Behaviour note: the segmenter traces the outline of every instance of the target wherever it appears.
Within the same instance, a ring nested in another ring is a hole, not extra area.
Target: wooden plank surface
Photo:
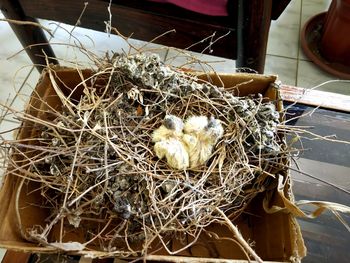
[[[347,112],[350,112],[350,96],[340,94],[336,93],[321,91],[286,85],[281,85],[281,95],[282,99],[286,101],[293,102],[319,107]],[[349,84],[349,90],[350,88],[350,82]]]

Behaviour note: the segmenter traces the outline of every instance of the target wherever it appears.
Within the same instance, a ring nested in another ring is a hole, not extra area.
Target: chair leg
[[[251,69],[259,73],[263,73],[264,69],[266,54],[268,36],[271,20],[272,0],[238,0],[238,12],[237,35],[238,42],[237,45],[237,56],[236,67],[240,69],[236,70],[242,72]]]
[[[12,23],[10,23],[11,28],[12,28],[22,45],[25,49],[31,60],[40,73],[46,64],[44,53],[50,58],[49,62],[54,64],[58,64],[57,60],[55,59],[55,55],[41,27],[30,25],[23,25]],[[0,8],[5,17],[12,20],[23,21],[37,22],[34,18],[26,17],[18,1],[16,0],[0,0]]]

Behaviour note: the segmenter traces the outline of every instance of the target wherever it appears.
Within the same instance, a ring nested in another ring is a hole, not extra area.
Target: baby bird
[[[185,169],[189,167],[189,157],[184,144],[182,140],[183,133],[182,132],[184,125],[181,119],[175,116],[171,115],[167,115],[164,120],[162,125],[152,133],[152,141],[155,143],[154,148],[156,154],[159,159],[163,159],[165,157],[169,166],[175,169],[181,170]]]
[[[212,117],[208,120],[207,116],[192,116],[185,122],[184,129],[183,141],[186,146],[187,151],[189,156],[190,167],[193,168],[203,164],[210,158],[213,149],[218,140],[223,136],[224,130],[219,120]]]
[[[183,133],[182,133],[184,125],[182,120],[179,118],[173,115],[166,115],[161,126],[153,132],[152,136],[152,140],[153,142],[157,142],[171,138],[175,138],[177,139],[182,137]]]

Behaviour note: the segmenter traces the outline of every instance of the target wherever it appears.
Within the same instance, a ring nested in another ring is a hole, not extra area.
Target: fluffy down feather
[[[181,140],[180,140],[172,138],[166,140],[160,141],[155,144],[154,149],[156,154],[159,159],[163,159],[165,157],[169,166],[175,169],[181,170],[185,169],[189,167],[189,157],[185,147]]]
[[[152,139],[155,144],[154,149],[156,154],[159,159],[163,159],[165,157],[169,166],[175,169],[183,170],[189,167],[189,159],[188,154],[182,140],[183,133],[182,132],[184,124],[181,119],[173,115],[167,115],[164,120],[162,125],[157,129],[153,132]]]
[[[184,126],[183,121],[179,118],[173,115],[166,115],[162,125],[152,133],[152,141],[154,142],[158,142],[164,140],[166,140],[172,138],[176,138],[178,139],[182,137],[183,133],[182,134],[183,126]]]
[[[224,131],[222,126],[219,120],[212,118],[208,119],[207,117],[203,116],[193,116],[188,119],[185,123],[184,128],[184,132],[183,141],[186,146],[187,153],[188,151],[190,167],[192,168],[204,164],[210,157],[212,153],[213,148],[218,141],[223,135]]]

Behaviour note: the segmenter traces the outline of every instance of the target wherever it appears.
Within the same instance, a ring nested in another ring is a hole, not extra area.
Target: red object
[[[301,45],[305,55],[311,59],[315,64],[324,70],[342,79],[350,79],[350,0],[332,0],[331,4],[328,11],[314,16],[306,22],[301,33]]]
[[[321,45],[320,50],[322,55],[329,61],[341,63],[345,65],[350,66],[350,0],[333,0],[329,8],[324,24],[322,36],[321,41]]]
[[[204,0],[149,0],[155,2],[170,3],[189,10],[207,15],[216,16],[228,16],[227,7],[227,1],[229,0],[210,0],[212,1]]]

